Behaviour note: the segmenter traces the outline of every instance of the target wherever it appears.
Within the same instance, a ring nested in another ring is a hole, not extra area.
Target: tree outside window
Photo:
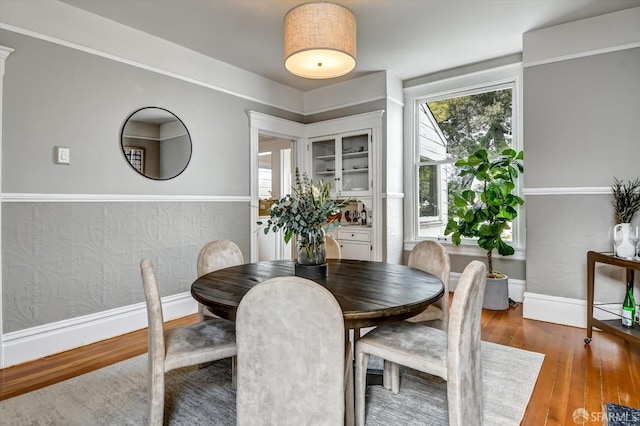
[[[419,159],[417,163],[418,173],[418,237],[437,237],[442,236],[455,196],[466,189],[474,189],[474,183],[470,176],[460,177],[454,163],[481,148],[487,150],[490,156],[496,156],[506,148],[512,147],[513,88],[509,84],[472,93],[419,102]]]

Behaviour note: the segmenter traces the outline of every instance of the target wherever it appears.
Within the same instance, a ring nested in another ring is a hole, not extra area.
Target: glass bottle
[[[360,213],[360,220],[362,226],[367,225],[367,214],[364,203],[362,205],[362,209]]]
[[[625,299],[624,300],[622,310],[622,325],[626,327],[632,327],[634,323],[636,307],[633,291],[633,286],[634,280],[630,278],[627,282]]]

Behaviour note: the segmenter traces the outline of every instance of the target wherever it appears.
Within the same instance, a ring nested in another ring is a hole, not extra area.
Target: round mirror
[[[154,107],[145,107],[134,112],[126,120],[121,133],[121,144],[124,155],[131,167],[145,177],[157,180],[169,180],[179,175],[186,169],[191,157],[192,147],[190,135],[184,123],[175,115],[166,109]]]

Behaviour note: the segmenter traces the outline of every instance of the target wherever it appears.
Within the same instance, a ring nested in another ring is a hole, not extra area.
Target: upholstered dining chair
[[[480,325],[484,290],[486,285],[486,267],[482,262],[472,261],[463,271],[454,293],[447,331],[406,321],[402,321],[377,327],[357,341],[355,351],[355,419],[357,425],[364,425],[366,375],[369,356],[373,355],[407,367],[440,377],[447,381],[447,392],[449,424],[453,426],[461,425],[482,424],[482,393],[481,342]]]
[[[213,271],[229,267],[244,264],[244,259],[242,253],[238,246],[234,242],[227,240],[213,240],[204,245],[199,254],[197,260],[197,273],[199,277]],[[205,316],[210,317],[217,317],[202,304],[198,302],[198,312],[201,322]]]
[[[353,389],[349,388],[352,369],[351,347],[345,337],[344,319],[340,305],[329,291],[315,282],[300,277],[276,277],[258,284],[245,294],[238,307],[236,315],[236,326],[238,349],[237,393],[236,398],[237,424],[241,426],[322,424],[335,425],[353,422]],[[351,402],[344,401],[351,397]]]
[[[407,320],[413,322],[422,322],[440,320],[439,329],[447,330],[448,324],[449,302],[450,259],[450,258],[444,246],[436,241],[425,240],[420,242],[414,246],[410,253],[407,264],[409,266],[433,274],[441,280],[444,286],[444,292],[442,298],[427,307],[425,311]]]
[[[326,235],[325,239],[326,259],[341,259],[341,251],[340,247],[338,243],[334,238],[329,235]]]
[[[425,311],[407,320],[412,322],[419,323],[446,330],[448,326],[449,305],[450,258],[444,246],[436,241],[425,240],[420,242],[414,246],[410,253],[407,265],[414,268],[433,274],[441,280],[444,286],[444,292],[442,298],[427,307]],[[399,383],[399,367],[385,360],[383,375],[383,384],[386,389],[393,389],[397,394]]]
[[[157,280],[151,260],[145,258],[140,264],[143,284],[146,300],[149,326],[148,331],[148,425],[162,425],[164,414],[165,373],[178,368],[205,363],[231,357],[236,355],[235,323],[221,318],[212,319],[178,328],[165,330],[160,296]]]

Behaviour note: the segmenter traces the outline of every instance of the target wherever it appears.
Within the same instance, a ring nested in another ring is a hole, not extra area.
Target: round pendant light
[[[356,66],[356,21],[352,12],[347,8],[337,4],[324,2],[314,2],[300,5],[290,10],[284,18],[284,44],[285,66],[288,71],[295,75],[307,78],[320,79],[337,77],[350,73]]]

